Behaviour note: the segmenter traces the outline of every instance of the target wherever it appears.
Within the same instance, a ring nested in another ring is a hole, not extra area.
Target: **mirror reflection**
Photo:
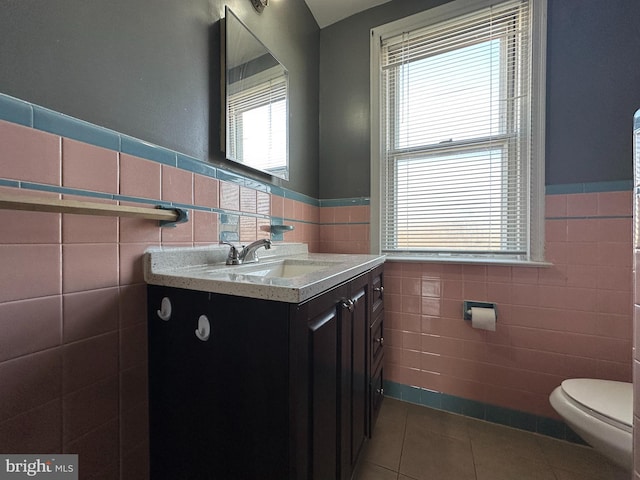
[[[226,36],[225,41],[226,103],[226,158],[252,168],[288,180],[288,72],[268,50],[227,7],[225,24]]]

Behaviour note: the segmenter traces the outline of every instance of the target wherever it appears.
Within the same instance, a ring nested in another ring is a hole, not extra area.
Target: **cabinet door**
[[[208,347],[194,336],[195,326],[193,319],[207,310],[207,294],[196,292],[189,293],[175,289],[150,286],[148,291],[149,333],[149,408],[150,422],[151,478],[193,478],[197,472],[205,468],[200,447],[207,442],[206,434],[199,426],[200,421],[185,413],[185,405],[189,406],[187,411],[195,411],[191,401],[198,398],[197,389],[200,384],[200,369],[202,350]],[[172,309],[171,317],[163,320],[156,312],[160,307],[163,298],[169,299]],[[216,372],[208,371],[208,378],[216,378]]]
[[[329,479],[336,478],[337,471],[338,407],[338,390],[337,373],[338,355],[337,346],[339,318],[335,306],[308,321],[308,337],[311,359],[310,369],[311,381],[312,428],[311,451],[312,479]]]
[[[350,479],[367,435],[368,406],[367,395],[369,381],[367,371],[367,349],[369,305],[368,286],[367,277],[362,277],[351,284],[351,295],[342,305],[341,346],[341,424],[342,428],[341,443],[341,479],[346,480]]]
[[[291,326],[292,375],[291,392],[294,421],[297,425],[292,455],[296,460],[295,478],[309,480],[333,480],[339,478],[340,402],[339,366],[340,354],[338,343],[340,338],[341,312],[342,301],[346,298],[347,288],[343,285],[296,307]]]
[[[289,477],[289,409],[288,398],[289,376],[289,356],[288,305],[278,302],[224,295],[210,294],[207,313],[212,322],[211,338],[206,343],[210,344],[211,355],[202,359],[201,369],[202,375],[200,395],[202,408],[193,414],[211,423],[206,425],[217,448],[214,453],[211,443],[205,446],[208,461],[216,461],[215,474],[201,478],[264,480],[279,480]],[[217,376],[209,380],[204,379],[210,368]]]
[[[160,287],[149,287],[149,341],[151,464],[151,479],[175,478],[180,479],[229,478],[281,480],[289,475],[288,356],[288,304]],[[160,320],[155,313],[163,295],[171,298],[173,309],[172,317],[167,321]],[[196,334],[201,314],[208,318],[209,336]]]

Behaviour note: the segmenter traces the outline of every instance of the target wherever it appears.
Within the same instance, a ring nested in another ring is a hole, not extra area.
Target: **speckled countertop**
[[[260,260],[258,264],[247,264],[239,266],[226,266],[225,261],[229,250],[228,246],[213,245],[204,247],[164,248],[151,248],[146,251],[144,257],[144,273],[145,281],[150,284],[247,297],[294,303],[300,303],[383,263],[386,257],[377,255],[349,254],[328,254],[308,253],[307,245],[298,243],[274,243],[270,250],[258,249]],[[281,277],[261,277],[250,272],[261,266],[266,268],[284,259],[294,262],[314,262],[321,265],[323,269],[287,278]]]

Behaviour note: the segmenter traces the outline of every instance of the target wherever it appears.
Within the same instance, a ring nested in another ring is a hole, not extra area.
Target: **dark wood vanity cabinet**
[[[369,346],[369,389],[368,393],[369,405],[369,432],[372,432],[384,395],[383,381],[384,377],[384,364],[383,362],[384,352],[384,276],[383,267],[381,266],[372,271],[371,276],[371,288],[372,304],[371,313],[369,319],[369,332],[368,336]]]
[[[148,286],[149,335],[149,409],[150,421],[151,479],[262,478],[287,478],[289,470],[285,461],[289,454],[288,445],[281,440],[290,436],[289,412],[280,392],[289,390],[289,382],[285,373],[289,367],[288,352],[280,346],[288,342],[287,305],[274,302],[248,302],[240,297],[224,296],[165,287]],[[206,315],[210,323],[210,335],[208,341],[201,341],[195,334],[201,315]],[[156,313],[164,297],[170,298],[173,313],[168,321],[161,320]]]
[[[371,297],[369,286],[369,278],[359,278],[350,285],[350,292],[343,318],[342,327],[342,338],[340,344],[342,349],[340,378],[341,382],[341,425],[342,429],[341,448],[341,476],[342,480],[350,479],[363,446],[368,434],[368,366],[367,357],[368,323]]]
[[[382,296],[375,288],[383,280],[380,266],[301,304],[293,304],[149,285],[148,290],[149,332],[149,371],[151,479],[267,479],[346,480],[351,478],[366,439],[371,434],[374,418],[381,399],[381,341],[373,340],[375,317],[381,322]],[[161,320],[157,314],[164,296],[173,304],[170,320]],[[206,316],[210,328],[207,340],[197,333],[201,315]]]

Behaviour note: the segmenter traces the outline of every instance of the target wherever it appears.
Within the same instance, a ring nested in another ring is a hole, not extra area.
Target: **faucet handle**
[[[228,242],[220,241],[219,244],[222,245],[226,245],[230,246],[230,249],[226,260],[226,264],[229,265],[239,265],[241,262],[239,255],[238,249],[232,244]]]

